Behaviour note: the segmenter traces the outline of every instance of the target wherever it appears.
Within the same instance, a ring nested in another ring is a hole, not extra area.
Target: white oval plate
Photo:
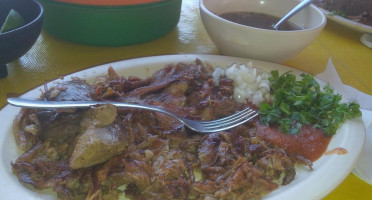
[[[325,15],[326,13],[327,18],[348,28],[362,33],[372,33],[372,26],[366,25],[349,19],[333,14],[330,12],[324,9],[320,8],[324,13]]]
[[[340,147],[344,148],[349,152],[344,155],[335,155],[323,156],[314,163],[314,170],[312,171],[302,168],[297,169],[297,174],[293,182],[286,186],[280,187],[276,190],[263,198],[268,200],[297,199],[319,199],[325,196],[342,182],[350,173],[363,147],[365,139],[365,129],[361,118],[346,121],[338,131],[329,144],[328,150]],[[280,72],[292,71],[298,75],[303,72],[282,65],[242,58],[213,55],[184,55],[169,55],[140,58],[120,61],[91,68],[66,76],[64,80],[69,80],[73,77],[80,77],[91,81],[97,76],[106,74],[109,66],[113,67],[119,75],[125,76],[134,75],[141,77],[147,77],[157,70],[170,63],[187,62],[192,62],[197,58],[204,62],[208,62],[214,66],[229,66],[234,63],[239,64],[245,64],[251,60],[254,67],[263,69],[269,71],[277,69]],[[0,149],[1,153],[0,166],[0,199],[20,199],[24,200],[29,199],[56,199],[56,195],[50,190],[46,191],[37,191],[28,185],[23,184],[18,181],[17,177],[12,174],[10,163],[15,160],[20,153],[16,146],[12,132],[12,123],[14,118],[21,109],[8,105],[0,111]],[[40,96],[42,85],[24,94],[22,97],[35,98]],[[48,84],[51,85],[62,80],[55,80]]]

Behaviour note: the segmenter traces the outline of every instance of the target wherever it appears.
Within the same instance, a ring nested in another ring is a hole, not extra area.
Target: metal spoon
[[[272,27],[276,30],[278,30],[281,24],[285,22],[298,12],[304,8],[308,5],[314,1],[312,0],[304,0],[302,1],[295,7],[291,10],[283,17]]]

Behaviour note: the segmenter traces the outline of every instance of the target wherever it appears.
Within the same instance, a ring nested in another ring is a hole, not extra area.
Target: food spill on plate
[[[277,107],[280,89],[277,85],[283,77],[294,78],[285,74],[280,76],[275,72],[266,72],[252,67],[250,62],[246,65],[234,65],[227,69],[216,68],[197,60],[191,63],[169,64],[157,71],[152,76],[143,79],[133,76],[120,76],[110,67],[106,76],[97,77],[92,85],[81,79],[75,78],[69,81],[62,81],[56,86],[50,88],[46,86],[41,98],[47,101],[80,100],[117,101],[160,106],[182,117],[201,120],[211,120],[230,115],[248,106],[259,110],[260,118],[230,130],[206,135],[199,134],[191,131],[175,120],[164,114],[142,110],[117,108],[108,104],[98,105],[89,109],[22,109],[14,121],[14,133],[17,144],[25,152],[12,163],[13,172],[21,182],[31,184],[37,189],[53,188],[59,199],[118,199],[122,194],[131,199],[215,199],[260,198],[282,185],[286,185],[295,179],[296,172],[295,165],[304,165],[311,171],[313,161],[323,154],[331,138],[322,125],[330,121],[325,120],[311,124],[308,118],[309,113],[297,113],[289,125],[280,121],[280,117],[271,117],[274,113],[278,116],[283,114],[285,122],[292,118],[284,115],[289,109],[296,113],[296,106],[284,106],[285,100]],[[342,104],[337,101],[340,96],[328,92],[326,96],[321,102],[342,111],[343,116],[337,116],[340,123],[349,118],[360,116],[359,106],[354,103]],[[303,85],[304,89],[299,89],[314,98],[322,96],[311,76],[303,76],[310,85]],[[300,138],[302,149],[295,147],[297,141],[287,142],[295,137]],[[309,103],[307,98],[302,98],[305,103]],[[270,139],[273,132],[276,136]],[[298,116],[307,120],[303,121]]]
[[[341,148],[342,147],[339,147],[332,149],[324,153],[324,155],[332,155],[334,154],[339,155],[343,155],[347,154],[347,149]]]

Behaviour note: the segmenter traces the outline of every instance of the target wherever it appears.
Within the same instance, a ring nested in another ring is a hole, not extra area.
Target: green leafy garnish
[[[4,23],[0,28],[0,34],[6,32],[20,27],[24,25],[25,23],[24,19],[21,14],[16,11],[17,10],[11,9]]]
[[[262,123],[266,125],[275,124],[279,124],[281,130],[285,133],[290,134],[294,134],[298,133],[303,125],[313,125],[314,127],[322,129],[327,136],[335,134],[342,123],[349,119],[361,116],[361,111],[359,110],[359,106],[356,102],[346,103],[341,103],[342,95],[335,94],[332,88],[327,84],[322,91],[319,84],[313,76],[309,74],[301,74],[302,80],[296,80],[296,76],[288,72],[280,75],[277,70],[271,72],[271,77],[269,78],[271,85],[271,92],[274,97],[272,104],[266,103],[261,103],[259,109],[260,119]]]
[[[331,11],[330,14],[333,15],[337,15],[342,17],[346,17],[347,16],[345,12],[341,10],[333,10],[335,11]]]

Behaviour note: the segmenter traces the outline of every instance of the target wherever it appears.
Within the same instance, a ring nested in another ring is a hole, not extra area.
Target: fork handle
[[[33,99],[13,98],[8,98],[7,100],[9,104],[10,104],[17,107],[38,108],[48,109],[51,108],[89,108],[96,105],[109,104],[111,104],[117,107],[128,108],[134,108],[141,109],[158,112],[168,115],[177,119],[178,119],[178,117],[172,113],[155,107],[152,107],[143,105],[127,103],[110,101],[55,101],[46,101]]]

